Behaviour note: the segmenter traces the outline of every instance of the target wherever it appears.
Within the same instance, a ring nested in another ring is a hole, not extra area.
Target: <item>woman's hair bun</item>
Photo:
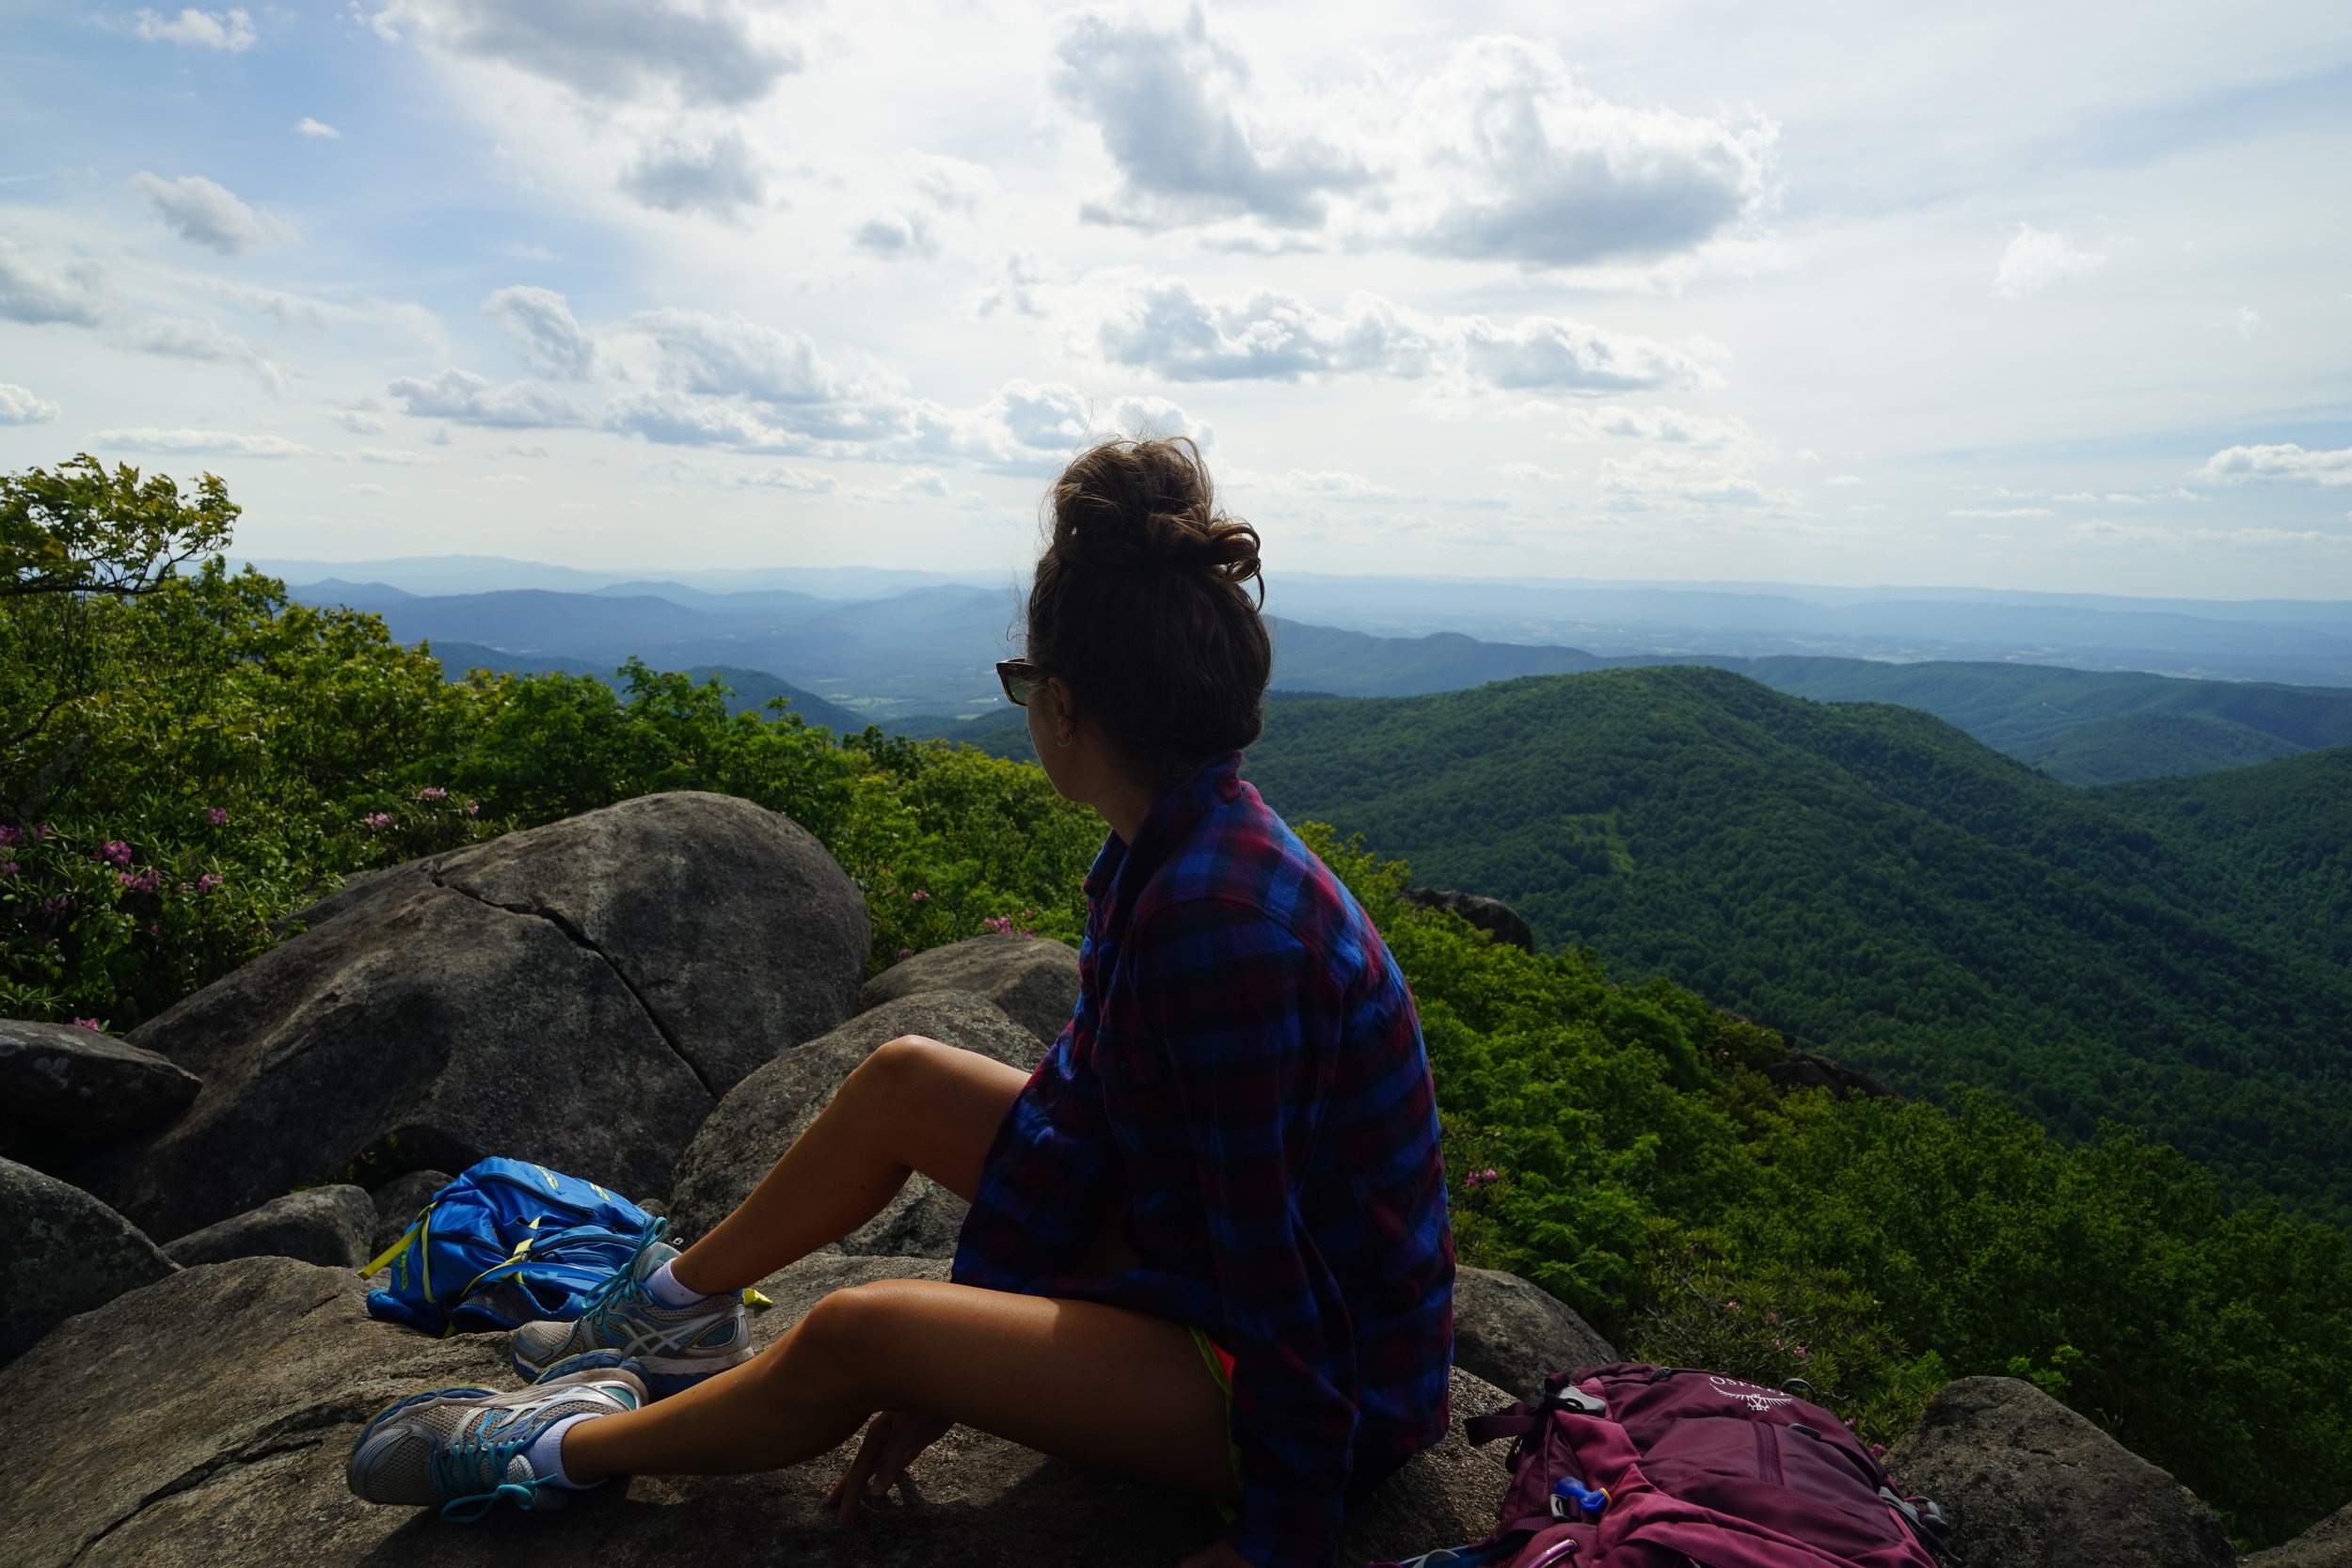
[[[1247,747],[1260,733],[1273,655],[1263,621],[1259,534],[1249,524],[1220,513],[1198,448],[1187,438],[1110,440],[1078,454],[1049,493],[1050,539],[1037,564],[1025,610],[1025,643],[1028,660],[1069,684],[1080,713],[1098,724],[1139,776],[1162,785],[1182,777],[1205,759]]]
[[[1249,523],[1226,516],[1216,508],[1213,487],[1196,444],[1187,437],[1106,441],[1078,455],[1051,491],[1051,535],[1047,553],[1074,567],[1121,571],[1196,571],[1238,588],[1257,580],[1263,599],[1259,534]]]

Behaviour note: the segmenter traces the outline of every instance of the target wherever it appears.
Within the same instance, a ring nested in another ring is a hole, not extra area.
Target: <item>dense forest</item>
[[[1765,1071],[1788,1051],[1780,1032],[1572,945],[1534,957],[1398,896],[1431,869],[1311,826],[1307,832],[1379,924],[1415,989],[1438,1085],[1461,1257],[1523,1273],[1587,1314],[1630,1354],[1774,1382],[1799,1375],[1873,1440],[1890,1440],[1946,1378],[1985,1372],[2028,1377],[2183,1479],[2252,1547],[2283,1539],[2352,1497],[2352,1253],[2341,1229],[2237,1196],[2181,1152],[2115,1127],[2066,1143],[1988,1092],[1897,1101],[1778,1088]],[[947,744],[812,728],[781,707],[733,713],[723,687],[632,665],[614,685],[582,674],[443,676],[430,650],[399,645],[373,616],[290,604],[279,583],[219,564],[235,510],[223,493],[85,464],[0,479],[0,1013],[129,1026],[298,928],[300,908],[349,873],[660,789],[716,788],[761,801],[808,825],[863,885],[877,924],[874,962],[993,927],[1073,934],[1100,823],[1055,796],[1038,769]],[[2099,867],[2160,863],[2181,824],[2137,804],[2088,803],[1912,714],[1853,728],[1732,676],[1703,671],[1602,676],[1583,746],[1621,703],[1628,785],[1606,822],[1572,821],[1565,863],[1593,880],[1637,874],[1651,855],[1708,897],[1731,898],[1777,867],[1811,875],[1772,846],[1854,847],[1830,885],[1880,900],[1871,858],[1900,843],[1915,872],[2066,847],[2081,863],[2043,879],[2099,891]],[[1330,704],[1277,704],[1270,756],[1288,746],[1300,780],[1341,751],[1374,783],[1466,755],[1470,742],[1441,722],[1399,723],[1397,768],[1326,725]],[[2325,826],[2293,787],[2179,808],[2243,846]],[[1510,854],[1539,842],[1502,775],[1459,775],[1456,849],[1481,823]],[[1518,697],[1584,702],[1579,677],[1497,689],[1488,739],[1540,744],[1562,712]],[[1652,832],[1641,796],[1669,791],[1715,812],[1722,877]],[[2121,904],[2081,903],[2082,919],[2171,933],[2188,872]],[[1758,776],[1740,757],[1797,772],[1749,818],[1733,809]],[[2026,832],[2015,786],[2088,812]],[[2300,985],[2296,953],[2254,943],[2263,911],[2246,903],[2243,947]],[[1992,963],[1984,935],[1959,919],[1946,928],[1971,963]],[[2022,873],[2000,860],[1980,886],[2004,898]],[[2006,1014],[1972,1018],[1991,1062]],[[1875,1000],[1863,953],[1850,984]],[[1724,910],[1702,932],[1741,928]],[[2164,1002],[2185,1019],[2196,992]]]
[[[1884,705],[1805,703],[1712,668],[1655,668],[1512,681],[1440,697],[1274,705],[1249,770],[1278,810],[1329,821],[1406,860],[1432,881],[1504,898],[1524,911],[1546,942],[1586,946],[1628,974],[1664,975],[1917,1093],[1960,1082],[2003,1094],[2072,1139],[2090,1138],[2104,1118],[2140,1126],[2213,1166],[2237,1193],[2272,1192],[2318,1215],[2352,1213],[2352,986],[2342,962],[2342,922],[2314,929],[2313,915],[2344,907],[2346,800],[2332,752],[2248,770],[2085,792],[2056,784],[1921,712]]]

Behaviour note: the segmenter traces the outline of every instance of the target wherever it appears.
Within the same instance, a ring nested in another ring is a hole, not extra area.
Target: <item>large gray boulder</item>
[[[13,1360],[58,1323],[173,1273],[176,1267],[142,1232],[97,1198],[76,1187],[11,1161],[0,1159],[0,1364]]]
[[[2243,1560],[2242,1568],[2352,1568],[2352,1505],[2345,1506],[2294,1539],[2272,1548],[2253,1554]]]
[[[163,1249],[172,1260],[184,1268],[261,1255],[284,1257],[327,1267],[356,1269],[373,1256],[367,1249],[377,1221],[375,1206],[366,1192],[353,1185],[331,1184],[285,1195],[241,1214],[188,1233]]]
[[[862,990],[866,1006],[872,1007],[923,991],[958,990],[983,996],[1046,1043],[1055,1040],[1073,1016],[1079,992],[1078,953],[1064,942],[1032,936],[988,934],[915,954],[866,981]]]
[[[669,1200],[671,1215],[681,1235],[704,1236],[740,1203],[828,1102],[842,1080],[878,1046],[905,1035],[922,1036],[981,1053],[1028,1071],[1042,1058],[1044,1044],[985,998],[960,991],[930,990],[890,1002],[859,1015],[819,1038],[782,1053],[737,1085],[712,1111],[678,1161]],[[918,1175],[873,1224],[845,1243],[845,1249],[869,1253],[902,1250],[905,1238],[892,1228],[904,1223],[924,1224],[935,1231],[946,1212],[961,1226],[961,1203]],[[906,1212],[920,1203],[931,1212],[929,1221],[905,1222]]]
[[[910,1478],[846,1530],[834,1523],[822,1497],[854,1451],[848,1444],[794,1469],[728,1478],[639,1478],[576,1497],[560,1512],[521,1517],[508,1510],[470,1529],[418,1511],[367,1506],[347,1494],[341,1466],[365,1419],[398,1396],[442,1385],[512,1386],[491,1337],[427,1338],[367,1320],[356,1276],[287,1259],[257,1258],[186,1271],[66,1324],[0,1375],[0,1532],[11,1568],[637,1568],[707,1561],[768,1568],[923,1568],[947,1561],[977,1568],[1077,1562],[1106,1568],[1166,1568],[1216,1536],[1220,1525],[1206,1501],[1046,1457],[1004,1440],[958,1427],[918,1460]],[[1456,1432],[1361,1501],[1343,1549],[1343,1560],[1402,1557],[1472,1538],[1491,1528],[1506,1478],[1496,1457],[1462,1443],[1458,1420],[1503,1403],[1501,1393],[1456,1370],[1453,1391]],[[824,1291],[818,1277],[769,1290],[794,1305],[755,1321],[758,1336],[771,1340]],[[845,1259],[795,1266],[849,1284],[883,1276],[893,1260]],[[899,1260],[895,1267],[921,1277],[938,1264]]]
[[[133,1037],[202,1076],[204,1087],[183,1118],[143,1144],[103,1157],[84,1172],[92,1188],[158,1236],[175,1237],[305,1183],[468,1166],[488,1153],[532,1160],[624,1192],[663,1192],[673,1162],[719,1097],[770,1055],[828,1031],[853,1009],[869,930],[861,895],[816,840],[785,817],[732,797],[685,792],[646,798],[372,876],[306,912],[307,930],[142,1026]]]
[[[1568,1307],[1523,1277],[1502,1271],[1465,1267],[1456,1270],[1454,1307],[1454,1364],[1522,1401],[1540,1398],[1544,1379],[1552,1372],[1578,1370],[1620,1360],[1617,1352]]]
[[[2170,1475],[2133,1453],[2090,1422],[2026,1381],[1980,1375],[1948,1384],[1931,1399],[1921,1418],[1886,1455],[1885,1465],[1904,1493],[1935,1498],[1952,1523],[1954,1549],[1971,1563],[2001,1568],[2233,1568],[2238,1558],[2219,1519]]]
[[[170,1120],[198,1095],[199,1081],[163,1055],[91,1029],[28,1021],[0,1020],[0,1112],[12,1132],[55,1139],[108,1140],[136,1135]]]

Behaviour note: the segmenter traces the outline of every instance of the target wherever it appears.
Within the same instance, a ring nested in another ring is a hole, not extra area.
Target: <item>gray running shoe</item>
[[[525,1452],[553,1423],[574,1416],[607,1416],[641,1408],[647,1397],[643,1381],[624,1368],[580,1371],[516,1392],[500,1393],[475,1386],[449,1387],[402,1399],[379,1413],[362,1432],[346,1464],[347,1483],[356,1497],[376,1503],[438,1507],[444,1518],[472,1523],[503,1498],[529,1512],[564,1506],[567,1491],[532,1469]]]
[[[739,1292],[712,1296],[686,1307],[666,1307],[654,1299],[643,1283],[679,1252],[659,1239],[659,1221],[642,1242],[631,1263],[610,1276],[591,1294],[586,1309],[576,1322],[545,1321],[523,1323],[510,1337],[510,1361],[519,1375],[533,1382],[590,1353],[608,1352],[642,1374],[653,1399],[663,1398],[753,1358],[746,1312]]]

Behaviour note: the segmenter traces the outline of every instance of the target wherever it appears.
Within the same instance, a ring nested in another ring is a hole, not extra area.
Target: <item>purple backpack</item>
[[[1547,1378],[1544,1400],[1467,1421],[1466,1433],[1473,1444],[1515,1436],[1501,1526],[1487,1540],[1381,1568],[1935,1568],[1938,1554],[1958,1564],[1941,1542],[1943,1517],[1931,1503],[1900,1497],[1869,1450],[1829,1411],[1788,1393],[1699,1370],[1620,1362]]]

